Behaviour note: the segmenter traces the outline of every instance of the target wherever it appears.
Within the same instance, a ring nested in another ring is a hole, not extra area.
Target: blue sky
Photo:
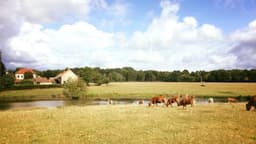
[[[36,69],[52,69],[70,67],[82,67],[86,66],[108,68],[112,68],[128,66],[145,70],[151,69],[158,70],[180,70],[185,69],[192,70],[235,69],[255,69],[256,65],[252,62],[256,60],[256,0],[138,0],[79,0],[75,1],[69,0],[64,1],[60,0],[10,0],[0,2],[0,7],[2,11],[0,14],[0,49],[3,53],[3,60],[8,69],[12,69],[16,67],[28,67]]]
[[[243,27],[247,27],[248,23],[254,20],[256,16],[256,0],[247,0],[243,1],[237,0],[193,0],[176,0],[175,3],[179,3],[180,7],[179,13],[177,15],[181,18],[188,16],[192,16],[198,19],[199,23],[206,23],[213,24],[218,27],[222,28],[223,32],[229,33],[237,29]],[[153,16],[161,14],[161,8],[159,4],[160,0],[134,0],[124,1],[118,1],[126,4],[128,8],[125,17],[131,22],[125,26],[117,27],[112,30],[116,31],[120,30],[121,31],[126,31],[130,33],[137,29],[145,29],[145,25],[147,25],[152,20]],[[86,19],[90,22],[98,26],[100,20],[107,18],[111,18],[111,16],[103,14],[101,10],[97,9],[91,13],[90,18]],[[114,3],[117,1],[108,0],[109,4]]]
[[[213,24],[218,27],[222,28],[225,33],[229,33],[239,28],[245,27],[252,21],[256,18],[256,0],[247,0],[243,1],[239,0],[182,0],[176,0],[175,3],[179,3],[180,7],[179,13],[177,15],[181,18],[188,16],[192,16],[198,19],[199,23],[206,23]],[[121,0],[117,1],[113,0],[107,0],[108,3],[111,4],[118,2],[119,3],[124,3],[127,7],[125,16],[120,16],[123,17],[129,22],[125,25],[120,25],[111,29],[112,28],[106,27],[101,27],[101,23],[102,19],[113,19],[113,16],[108,14],[104,13],[101,8],[94,8],[91,13],[87,16],[82,19],[87,21],[107,31],[113,32],[120,31],[128,33],[131,33],[136,30],[143,30],[151,21],[154,15],[159,15],[161,12],[161,8],[159,4],[160,0]],[[54,28],[59,28],[63,23],[54,22],[43,24],[47,27]],[[75,16],[71,15],[64,23],[72,23],[80,19]]]

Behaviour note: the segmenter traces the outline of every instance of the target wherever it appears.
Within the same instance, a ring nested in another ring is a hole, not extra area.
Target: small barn
[[[38,77],[33,79],[34,84],[41,85],[52,85],[53,84],[51,80],[47,79],[48,78],[38,76]]]
[[[78,77],[74,72],[67,68],[67,70],[66,68],[63,72],[59,73],[56,77],[51,78],[51,80],[53,80],[58,84],[63,84],[69,80],[70,79],[74,80],[78,79]]]

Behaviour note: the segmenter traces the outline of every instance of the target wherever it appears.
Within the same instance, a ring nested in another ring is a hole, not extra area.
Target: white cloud
[[[155,68],[164,70],[179,69],[188,69],[192,70],[205,69],[228,68],[232,66],[235,60],[232,56],[226,55],[230,49],[229,47],[230,43],[226,39],[221,30],[213,25],[207,24],[199,25],[197,21],[194,17],[187,17],[183,18],[183,21],[179,21],[179,18],[176,13],[179,9],[179,5],[175,3],[173,4],[168,1],[164,1],[160,4],[163,8],[161,15],[159,17],[155,17],[152,22],[144,32],[140,31],[134,32],[132,36],[130,41],[129,46],[135,52],[135,56],[131,57],[131,63],[136,66],[137,62],[142,64],[137,68],[142,67],[145,69],[153,69]],[[224,62],[217,59],[222,57],[222,58],[229,62],[227,63],[222,63]]]
[[[249,23],[249,28],[256,28],[256,20],[253,21]]]
[[[192,26],[193,28],[197,27],[197,20],[193,17],[185,17],[183,20],[185,24]]]
[[[181,18],[178,16],[179,4],[165,0],[160,2],[162,10],[160,15],[153,18],[151,23],[147,26],[145,31],[138,30],[134,32],[129,36],[122,32],[112,33],[101,30],[94,25],[81,20],[70,24],[65,24],[56,29],[47,28],[40,24],[34,24],[31,22],[23,22],[18,35],[9,40],[8,59],[8,63],[10,67],[15,66],[23,66],[37,68],[41,69],[90,66],[107,67],[117,67],[130,66],[139,69],[147,69],[170,70],[178,69],[201,70],[209,70],[223,68],[236,68],[238,61],[242,59],[235,52],[234,46],[237,46],[236,40],[240,45],[242,41],[254,40],[255,32],[255,22],[251,22],[247,28],[243,30],[239,30],[235,32],[229,37],[224,35],[219,27],[209,24],[202,24],[195,18],[191,16]],[[102,8],[107,10],[112,9],[125,14],[126,10],[118,5],[105,3],[107,2],[103,0],[98,0],[93,2],[94,7]],[[47,18],[44,22],[55,18],[53,17]],[[48,10],[47,13],[42,12],[42,14],[48,15]]]
[[[255,38],[256,32],[256,20],[253,21],[248,24],[248,27],[244,28],[245,29],[238,30],[231,34],[231,39],[235,41],[239,41],[239,42],[243,41],[247,42],[248,41],[256,41],[256,36]]]
[[[251,69],[256,67],[256,62],[255,64],[256,58],[256,36],[255,38],[256,32],[256,20],[255,20],[251,22],[250,22],[246,28],[239,30],[236,31],[230,35],[231,40],[233,41],[234,45],[231,51],[230,52],[237,60],[235,66],[235,67],[242,68],[247,68]]]
[[[69,18],[74,17],[79,17],[77,18],[83,17],[87,15],[91,9],[90,2],[91,4],[91,0],[64,0],[66,1],[60,0],[38,0],[34,1],[26,0],[22,0],[21,2],[20,0],[21,13],[25,18],[28,21],[35,23],[43,23],[52,22],[58,20],[64,20],[69,17]]]
[[[23,59],[31,59],[35,60],[31,63],[24,63],[24,65],[35,67],[44,68],[61,68],[69,66],[71,67],[78,66],[89,65],[97,61],[102,62],[103,66],[105,62],[111,61],[111,57],[109,56],[107,51],[109,51],[113,44],[113,35],[108,33],[103,32],[98,30],[93,26],[85,22],[78,22],[71,25],[64,25],[57,30],[49,29],[45,29],[40,25],[28,23],[24,23],[21,28],[19,35],[11,39],[9,45],[15,53],[11,53],[13,58],[19,57],[19,59],[8,60],[14,64],[19,62],[19,60],[22,55],[26,55],[27,57],[23,57]]]

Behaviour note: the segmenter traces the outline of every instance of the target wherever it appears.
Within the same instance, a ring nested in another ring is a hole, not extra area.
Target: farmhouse
[[[52,85],[53,84],[51,80],[47,79],[48,78],[38,76],[38,77],[33,79],[34,84],[45,85]]]
[[[70,79],[74,80],[78,79],[78,77],[74,72],[67,68],[68,69],[66,69],[61,73],[56,76],[56,77],[50,79],[53,80],[57,83],[62,84],[63,84]]]
[[[25,75],[23,74],[27,73],[31,73],[34,79],[35,77],[36,79],[36,74],[32,69],[26,68],[23,68],[19,69],[19,70],[15,72],[15,83],[18,83],[22,81],[23,79],[24,81]]]
[[[51,81],[44,77],[42,77],[36,74],[33,69],[27,68],[23,68],[19,69],[19,70],[15,72],[15,83],[18,84],[22,82],[25,78],[25,73],[30,73],[32,76],[33,77],[29,79],[33,82],[34,85],[38,84],[36,85],[49,85],[54,84]]]

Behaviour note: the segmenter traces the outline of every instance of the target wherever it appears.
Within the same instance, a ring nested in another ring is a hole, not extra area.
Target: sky
[[[64,0],[0,0],[0,51],[2,51],[2,58],[4,63],[8,69],[14,69],[17,67],[27,67],[39,70],[54,69],[60,69],[78,67],[120,68],[128,66],[140,70],[158,70],[165,71],[182,70],[186,69],[191,71],[202,70],[231,69],[256,69],[256,0]]]

